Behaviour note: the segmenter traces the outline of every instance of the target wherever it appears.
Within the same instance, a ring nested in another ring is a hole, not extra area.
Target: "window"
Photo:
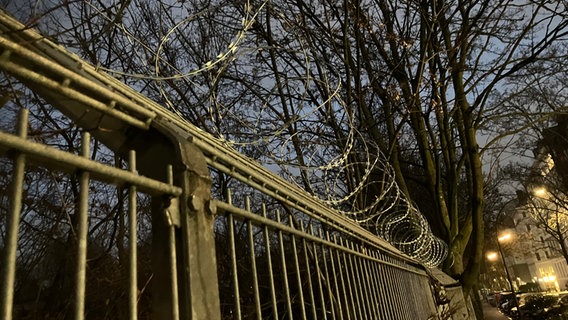
[[[536,256],[536,258],[539,262],[541,259],[540,254],[537,252],[535,254]]]
[[[546,249],[545,254],[546,258],[549,259],[550,259],[550,256],[548,251]]]
[[[526,226],[526,230],[529,231],[531,230],[531,226],[527,224]]]
[[[522,214],[523,218],[527,218],[525,217],[527,216],[525,211],[523,211]]]

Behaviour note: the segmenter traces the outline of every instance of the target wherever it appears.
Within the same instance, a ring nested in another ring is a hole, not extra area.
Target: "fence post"
[[[179,313],[179,319],[209,319],[216,320],[221,318],[216,258],[214,229],[215,209],[211,205],[211,179],[205,157],[201,151],[189,141],[168,130],[151,130],[147,132],[140,132],[129,140],[129,147],[138,150],[138,167],[141,174],[163,181],[167,180],[183,189],[183,193],[179,198],[167,199],[157,195],[152,198],[152,266],[153,273],[152,286],[152,309],[153,319],[176,319]],[[169,164],[173,165],[172,177],[167,177],[163,169]]]
[[[187,313],[190,319],[221,319],[216,258],[214,228],[215,209],[211,200],[211,179],[205,158],[201,151],[191,143],[187,142],[181,145],[180,150],[182,160],[185,167],[182,187],[184,191],[180,203],[180,216],[183,258],[178,269],[184,274],[179,276],[182,283],[180,287],[180,311],[182,315]]]

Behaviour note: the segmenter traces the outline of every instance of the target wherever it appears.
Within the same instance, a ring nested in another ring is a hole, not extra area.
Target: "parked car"
[[[498,303],[498,307],[502,313],[507,314],[505,315],[509,315],[513,314],[512,309],[517,307],[516,304],[513,293],[507,292],[509,293],[501,293],[499,297]]]
[[[506,302],[500,306],[501,311],[512,319],[520,319],[519,311],[522,315],[522,320],[568,320],[568,295],[564,295],[540,293],[517,294],[517,299],[520,307],[517,307],[514,300],[510,299]]]
[[[563,295],[565,296],[560,296],[556,303],[550,308],[546,311],[547,316],[547,320],[568,320],[568,295]]]
[[[556,305],[558,304],[559,299],[559,295],[535,294],[528,294],[527,296],[520,299],[519,304],[520,305],[519,309],[524,319],[543,320],[548,319],[550,310]]]

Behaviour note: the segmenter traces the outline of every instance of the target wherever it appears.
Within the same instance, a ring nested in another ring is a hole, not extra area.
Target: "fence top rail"
[[[422,268],[418,265],[399,259],[399,257],[393,258],[389,255],[385,253],[382,247],[369,247],[363,246],[358,243],[353,243],[339,235],[333,232],[337,230],[329,231],[330,230],[313,229],[309,222],[305,222],[294,220],[287,224],[283,223],[278,220],[274,220],[262,215],[232,205],[221,201],[214,201],[217,208],[225,212],[227,212],[243,220],[248,221],[254,224],[267,227],[273,230],[282,231],[290,235],[342,251],[347,252],[353,255],[401,270],[423,276],[429,275],[428,270]]]
[[[381,248],[386,252],[413,263],[417,261],[405,255],[381,238],[360,226],[354,221],[340,214],[319,199],[270,171],[255,161],[237,152],[227,143],[198,128],[181,117],[111,76],[99,70],[63,47],[54,43],[11,17],[0,9],[0,68],[10,73],[36,90],[42,90],[42,84],[24,76],[30,66],[34,69],[33,77],[47,78],[67,89],[70,84],[75,84],[78,93],[89,97],[78,99],[65,90],[58,90],[56,94],[67,98],[58,103],[57,99],[50,99],[51,104],[77,122],[85,113],[105,115],[113,120],[109,123],[120,129],[105,131],[104,135],[117,135],[109,140],[122,141],[128,128],[132,126],[144,129],[152,127],[169,136],[173,133],[181,139],[189,140],[204,152],[210,166],[216,169],[233,174],[240,180],[266,193],[279,196],[281,200],[312,216],[347,232],[367,244]],[[121,145],[106,145],[115,151]],[[98,100],[104,107],[94,105]],[[50,89],[45,95],[55,94]],[[90,90],[81,90],[87,86]],[[97,137],[97,131],[92,134]]]

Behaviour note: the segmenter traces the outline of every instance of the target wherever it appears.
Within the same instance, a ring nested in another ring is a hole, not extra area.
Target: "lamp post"
[[[501,255],[501,260],[504,267],[508,282],[509,282],[511,293],[512,291],[513,297],[513,298],[517,307],[517,310],[519,314],[519,319],[522,319],[522,315],[519,304],[510,274],[509,270],[507,266],[502,248],[500,244],[502,241],[506,241],[511,239],[512,236],[511,233],[505,233],[498,237],[497,241],[500,257]]]

